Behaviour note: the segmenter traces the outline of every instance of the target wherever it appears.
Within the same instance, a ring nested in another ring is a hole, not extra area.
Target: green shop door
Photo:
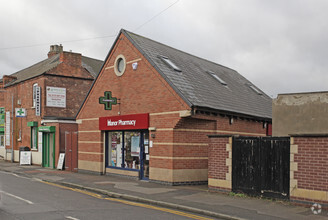
[[[39,132],[42,132],[42,166],[44,167],[48,167],[55,168],[55,127],[53,126],[42,126],[44,127],[39,127]]]

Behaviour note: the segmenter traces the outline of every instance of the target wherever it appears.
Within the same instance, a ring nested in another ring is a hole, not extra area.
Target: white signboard
[[[46,90],[46,106],[51,107],[59,107],[66,108],[66,88],[52,87],[47,87]]]
[[[26,115],[26,109],[24,108],[15,108],[15,116],[18,117],[26,117],[27,113]]]
[[[31,151],[21,151],[20,154],[20,165],[31,165]]]
[[[42,132],[38,132],[38,151],[41,152],[42,152],[42,135],[43,133]]]
[[[58,162],[57,167],[58,170],[62,170],[63,169],[63,165],[65,157],[65,153],[60,153]]]
[[[10,112],[8,112],[10,111],[6,112],[5,125],[5,142],[6,146],[10,146]]]
[[[40,116],[41,114],[41,88],[37,86],[35,89],[36,89],[35,92],[36,92],[35,103],[35,112],[36,116]]]

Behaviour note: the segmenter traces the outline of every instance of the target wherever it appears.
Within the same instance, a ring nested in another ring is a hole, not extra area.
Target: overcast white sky
[[[0,10],[0,75],[8,75],[32,65],[46,58],[50,45],[62,43],[65,50],[81,53],[86,56],[104,60],[116,36],[121,28],[128,30],[184,51],[229,67],[236,70],[273,98],[280,93],[287,93],[317,91],[328,91],[328,12],[328,0],[276,0],[272,1],[260,0],[178,0],[96,0],[58,0],[54,1],[36,0],[2,0]]]

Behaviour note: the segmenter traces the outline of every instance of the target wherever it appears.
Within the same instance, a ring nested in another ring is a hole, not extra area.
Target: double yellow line
[[[146,208],[156,210],[165,212],[181,216],[187,217],[192,219],[203,220],[212,220],[212,219],[200,216],[178,211],[171,209],[158,207],[156,206],[150,205],[134,202],[129,201],[115,198],[104,198],[102,195],[94,193],[79,189],[68,187],[53,183],[47,182],[43,182],[43,183],[65,189],[81,193],[100,199],[102,199],[112,201],[134,206]]]

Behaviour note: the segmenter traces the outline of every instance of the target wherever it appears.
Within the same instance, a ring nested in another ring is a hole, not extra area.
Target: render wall
[[[273,101],[272,112],[273,110],[273,136],[287,136],[291,134],[328,134],[328,92],[319,92],[317,93],[306,93],[292,94],[280,95],[275,99]]]

